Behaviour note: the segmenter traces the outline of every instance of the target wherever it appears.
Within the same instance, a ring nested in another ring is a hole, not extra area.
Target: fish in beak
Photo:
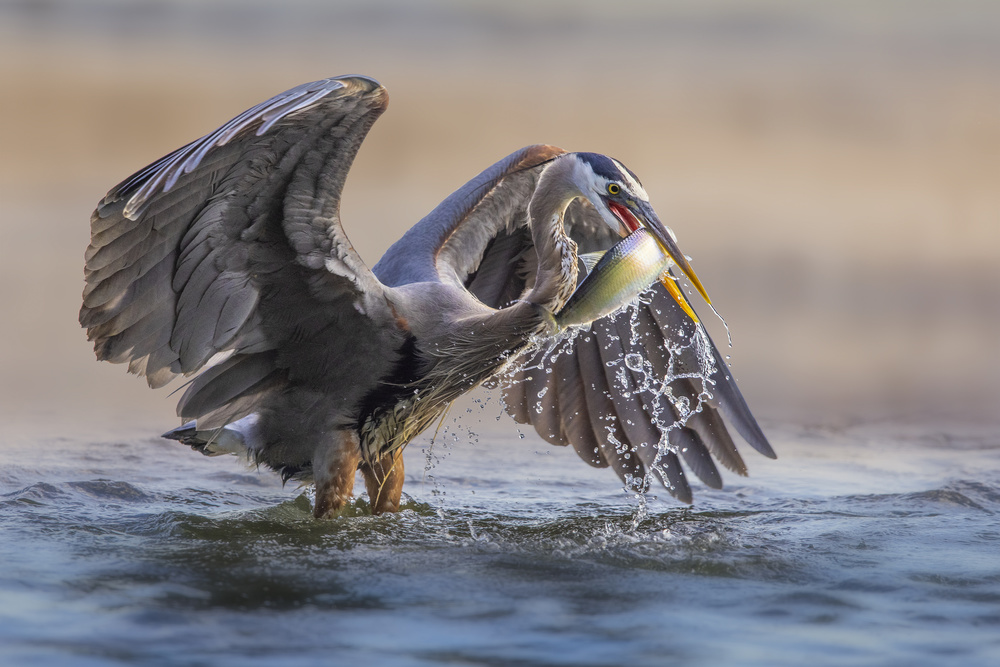
[[[629,199],[623,202],[606,199],[608,207],[621,223],[622,228],[620,233],[624,236],[635,231],[641,227],[649,231],[669,258],[684,274],[691,282],[709,306],[714,310],[711,300],[689,261],[679,249],[673,231],[662,223],[648,201],[637,201]],[[684,296],[669,269],[669,263],[659,276],[660,282],[686,314],[695,322],[699,321],[692,308]]]
[[[555,316],[556,326],[561,330],[569,326],[586,324],[612,313],[631,301],[657,279],[661,281],[683,310],[697,323],[697,317],[684,297],[669,271],[674,262],[672,256],[665,252],[658,240],[646,227],[640,226],[603,254],[591,271],[563,307]]]

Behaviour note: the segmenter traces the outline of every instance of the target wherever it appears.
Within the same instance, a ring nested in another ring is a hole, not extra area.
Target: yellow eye
[[[615,183],[609,183],[607,187],[607,192],[611,195],[618,195],[621,189],[619,185]]]

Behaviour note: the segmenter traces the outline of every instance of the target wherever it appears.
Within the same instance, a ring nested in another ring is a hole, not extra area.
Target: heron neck
[[[538,267],[534,286],[527,296],[529,302],[543,306],[552,312],[559,310],[575,289],[577,282],[577,255],[575,242],[566,235],[564,225],[564,214],[572,200],[582,195],[572,183],[572,164],[569,160],[557,159],[543,171],[528,206],[528,220],[538,261]]]

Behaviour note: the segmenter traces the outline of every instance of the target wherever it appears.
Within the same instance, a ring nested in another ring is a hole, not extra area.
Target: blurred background
[[[390,91],[391,107],[370,133],[347,183],[342,218],[355,245],[371,264],[409,226],[477,172],[522,146],[539,142],[614,155],[640,175],[661,218],[673,228],[733,333],[732,364],[748,401],[763,422],[841,424],[859,420],[996,422],[1000,381],[1000,4],[989,0],[788,2],[779,0],[498,2],[259,0],[0,0],[0,395],[0,415],[6,433],[113,432],[125,423],[155,430],[174,425],[174,396],[149,390],[121,366],[97,363],[77,321],[90,212],[103,194],[126,176],[260,101],[304,81],[358,72],[378,78]],[[717,343],[726,341],[719,323],[706,318]]]

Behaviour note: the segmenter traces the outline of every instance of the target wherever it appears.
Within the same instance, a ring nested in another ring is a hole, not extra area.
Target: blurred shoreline
[[[0,192],[4,241],[0,250],[0,302],[9,316],[0,336],[0,418],[62,433],[79,423],[132,419],[170,427],[173,401],[126,375],[123,367],[96,363],[76,318],[90,211],[104,192],[134,171],[270,95],[307,80],[348,72],[371,74],[388,86],[392,103],[365,143],[346,186],[343,215],[350,238],[370,263],[411,224],[478,171],[523,145],[539,142],[614,154],[641,176],[662,218],[672,226],[734,332],[734,369],[751,406],[764,419],[827,421],[888,417],[995,422],[1000,393],[1000,73],[1000,8],[991,3],[809,3],[812,10],[787,2],[627,3],[616,13],[597,3],[482,8],[443,0],[418,10],[405,3],[293,3],[279,11],[264,3],[0,2]],[[710,317],[705,319],[718,343],[726,340]]]

